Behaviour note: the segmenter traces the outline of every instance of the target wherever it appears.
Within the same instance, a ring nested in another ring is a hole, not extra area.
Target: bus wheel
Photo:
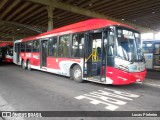
[[[26,69],[26,66],[24,61],[22,61],[22,68],[25,69]]]
[[[82,71],[79,65],[75,65],[72,70],[72,74],[73,78],[76,82],[81,82],[79,83],[83,82],[82,75]]]
[[[31,71],[31,65],[29,60],[28,59],[27,66],[27,70]]]

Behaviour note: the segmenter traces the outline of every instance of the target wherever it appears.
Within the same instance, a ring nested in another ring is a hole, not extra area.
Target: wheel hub
[[[81,76],[81,70],[80,69],[76,69],[74,72],[74,75],[76,79],[80,78]]]

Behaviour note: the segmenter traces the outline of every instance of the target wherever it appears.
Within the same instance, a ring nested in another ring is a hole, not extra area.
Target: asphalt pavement
[[[28,71],[23,69],[19,66],[12,64],[1,64],[0,67],[0,111],[11,111],[9,110],[17,111],[160,111],[160,82],[158,78],[155,79],[147,76],[145,83],[139,84],[136,83],[134,84],[117,86],[113,85],[106,85],[89,82],[82,83],[78,83],[66,77],[61,76],[49,73],[36,70]],[[97,120],[101,119],[102,120],[107,120],[103,117],[98,118],[96,117],[93,118],[89,117],[82,117],[60,117],[46,118],[23,118],[29,120],[64,120]],[[111,117],[108,119],[127,120],[129,118],[115,118]],[[154,85],[146,84],[152,82],[156,81],[155,87]],[[153,77],[160,74],[157,71],[157,73],[153,72]],[[143,120],[144,118],[139,117],[135,120]],[[147,120],[153,118],[147,117]],[[131,120],[136,118],[132,117],[131,116]],[[154,120],[160,119],[155,117]]]

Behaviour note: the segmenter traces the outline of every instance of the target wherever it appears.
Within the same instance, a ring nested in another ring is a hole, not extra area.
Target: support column
[[[50,6],[47,6],[48,16],[48,31],[52,30],[53,28],[53,12],[54,8]]]
[[[12,40],[14,43],[15,39],[15,30],[16,32],[15,28],[12,28]]]

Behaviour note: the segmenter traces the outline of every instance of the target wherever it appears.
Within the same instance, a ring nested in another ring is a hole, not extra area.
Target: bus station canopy
[[[39,34],[48,30],[48,21],[53,21],[53,29],[58,28],[70,24],[91,18],[100,18],[107,19],[111,20],[130,25],[136,28],[142,32],[160,32],[160,0],[0,0],[0,41],[10,41],[14,39],[18,39]],[[52,10],[51,11],[52,16],[50,19],[48,16],[48,9]]]

